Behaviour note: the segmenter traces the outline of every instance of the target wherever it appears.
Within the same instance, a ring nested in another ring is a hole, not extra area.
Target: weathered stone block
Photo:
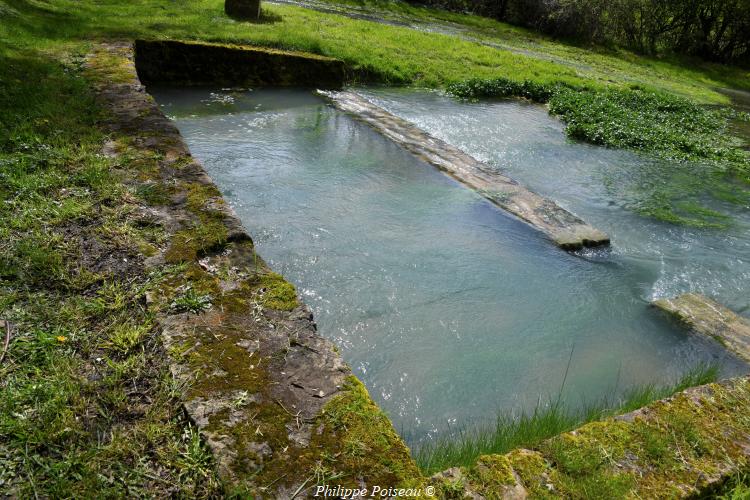
[[[239,19],[258,19],[260,16],[260,0],[225,0],[225,12],[228,16]]]
[[[455,179],[474,189],[496,205],[517,217],[548,236],[556,245],[565,250],[575,250],[583,248],[610,245],[609,236],[588,224],[552,201],[533,192],[506,176],[501,174],[457,148],[433,136],[410,123],[392,114],[353,92],[319,92],[338,109],[352,115],[403,147],[414,155],[436,167]]]
[[[693,293],[688,293],[672,298],[660,299],[654,302],[654,306],[670,314],[696,333],[715,339],[731,351],[745,360],[750,361],[750,322],[718,303],[702,295]]]

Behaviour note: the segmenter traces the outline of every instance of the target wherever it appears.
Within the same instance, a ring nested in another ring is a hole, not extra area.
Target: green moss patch
[[[294,286],[286,281],[283,277],[275,273],[269,273],[260,277],[261,295],[261,302],[263,306],[282,311],[290,311],[296,308],[299,304],[296,291]]]
[[[421,483],[421,475],[410,456],[409,451],[395,431],[389,419],[373,402],[363,384],[355,376],[349,376],[342,393],[327,403],[322,412],[320,420],[325,426],[323,432],[314,438],[314,446],[321,446],[330,451],[330,461],[327,465],[333,471],[346,471],[346,476],[339,479],[343,484],[355,486],[362,480],[371,485],[390,485],[406,487],[412,487]]]

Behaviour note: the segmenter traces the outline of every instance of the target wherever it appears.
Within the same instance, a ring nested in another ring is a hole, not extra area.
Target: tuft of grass
[[[745,500],[750,499],[750,476],[746,473],[738,473],[729,479],[726,484],[724,484],[716,494],[715,497],[720,500]]]
[[[212,305],[211,296],[207,294],[201,294],[190,288],[186,288],[182,294],[174,299],[170,306],[171,309],[176,312],[189,312],[194,314],[198,314],[211,308]]]
[[[105,347],[123,355],[129,354],[146,340],[148,334],[152,326],[148,323],[134,324],[130,322],[115,325],[108,340],[105,344]]]
[[[426,476],[456,466],[472,466],[480,456],[506,453],[514,449],[532,447],[549,438],[576,428],[586,423],[632,411],[691,387],[714,382],[718,376],[718,367],[701,364],[690,370],[674,383],[666,386],[648,385],[632,388],[619,397],[607,397],[576,411],[563,403],[560,398],[545,405],[538,405],[533,412],[514,416],[506,414],[499,414],[493,426],[464,429],[450,436],[420,446],[414,453],[415,460]]]

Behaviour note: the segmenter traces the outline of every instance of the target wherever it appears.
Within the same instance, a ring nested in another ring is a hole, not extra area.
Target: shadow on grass
[[[283,17],[280,15],[265,9],[261,9],[260,14],[257,18],[253,17],[248,17],[236,15],[227,14],[227,16],[237,22],[244,22],[252,24],[274,24],[283,21]]]

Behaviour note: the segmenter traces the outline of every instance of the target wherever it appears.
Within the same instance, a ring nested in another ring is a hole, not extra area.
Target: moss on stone
[[[508,457],[504,455],[485,455],[479,457],[475,466],[471,468],[468,474],[468,478],[474,483],[478,483],[482,488],[492,490],[499,489],[504,486],[515,484],[515,477]]]
[[[512,477],[517,477],[531,498],[652,498],[659,497],[682,498],[710,493],[728,477],[747,468],[750,463],[747,451],[750,447],[750,380],[738,379],[723,384],[712,384],[680,393],[673,397],[656,402],[628,416],[591,423],[543,442],[534,450],[516,450],[503,456],[481,457],[475,466],[433,480],[445,498],[461,498],[463,493],[483,495],[488,498],[504,494]]]
[[[176,264],[194,261],[210,251],[216,251],[221,249],[227,242],[228,231],[225,225],[217,221],[208,221],[199,223],[191,229],[185,229],[174,234],[170,245],[165,254],[165,261],[171,264]]]
[[[187,205],[188,209],[195,213],[199,213],[206,210],[206,204],[210,201],[223,205],[224,201],[218,188],[214,184],[192,183],[185,186],[187,193]]]
[[[424,480],[421,475],[406,446],[394,430],[389,419],[372,400],[363,384],[355,376],[349,376],[342,393],[328,402],[321,413],[320,422],[324,427],[322,432],[314,438],[314,446],[326,448],[333,456],[338,456],[330,466],[336,470],[347,471],[349,475],[341,479],[344,484],[358,485],[360,480],[371,485],[389,485],[411,487],[422,484]]]
[[[260,284],[263,290],[261,298],[261,304],[265,307],[282,311],[291,311],[300,305],[297,296],[296,291],[294,286],[286,281],[281,275],[271,272],[260,277]]]

